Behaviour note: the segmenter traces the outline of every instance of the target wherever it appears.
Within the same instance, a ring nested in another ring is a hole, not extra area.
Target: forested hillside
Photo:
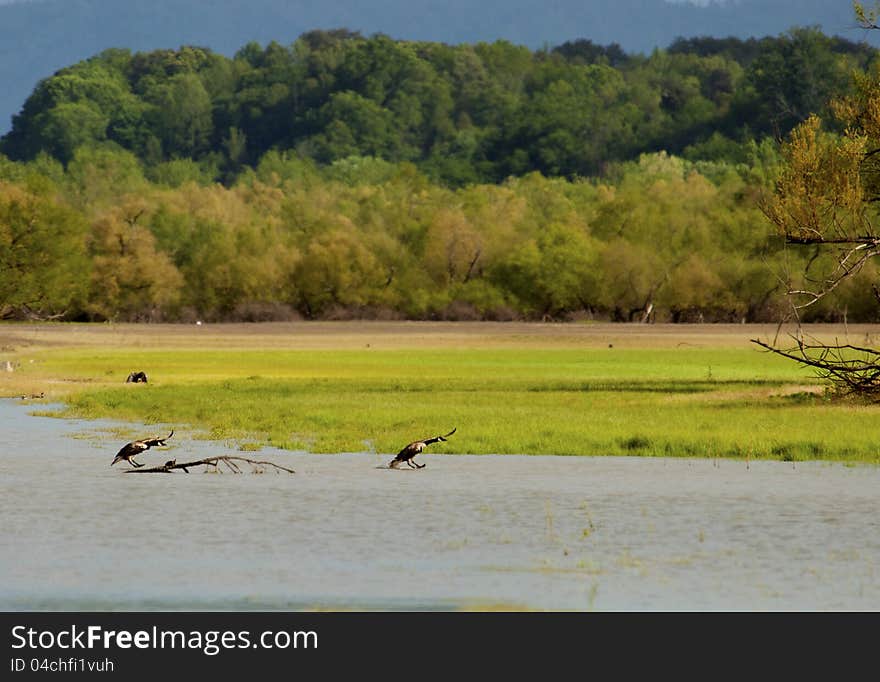
[[[289,43],[308,30],[344,27],[369,35],[379,31],[393,38],[459,44],[505,40],[534,49],[584,37],[600,44],[620,43],[627,52],[646,54],[665,48],[678,37],[708,36],[746,38],[780,34],[794,25],[817,26],[827,34],[878,45],[878,36],[857,27],[853,18],[851,0],[588,0],[554,0],[551,6],[532,0],[384,0],[380,2],[287,0],[0,0],[0,135],[5,134],[35,82],[61,68],[109,48],[124,47],[138,51],[198,44],[230,57],[248,41]]]
[[[232,59],[195,47],[139,53],[112,49],[58,72],[37,85],[0,148],[0,311],[1,316],[103,320],[204,320],[366,317],[429,319],[567,319],[751,321],[777,320],[787,279],[810,254],[787,253],[756,206],[760,194],[771,186],[779,163],[776,139],[813,112],[825,115],[829,98],[849,92],[853,71],[873,68],[875,50],[806,28],[774,39],[683,39],[647,57],[581,40],[537,51],[503,42],[462,45],[401,41],[343,31],[310,31],[290,46],[246,44]],[[856,281],[810,313],[817,319],[875,319],[876,303]]]
[[[607,47],[580,40],[539,52],[504,42],[456,46],[402,41],[341,31],[307,33],[290,46],[247,44],[231,59],[197,47],[139,53],[111,49],[59,72],[38,84],[0,145],[0,151],[15,160],[27,160],[44,151],[66,164],[78,146],[110,142],[134,153],[146,166],[148,178],[161,179],[165,162],[182,159],[195,161],[200,175],[230,183],[244,166],[254,166],[268,150],[291,150],[322,165],[353,156],[377,156],[394,163],[408,160],[435,181],[454,186],[476,182],[494,182],[536,170],[547,176],[586,177],[603,173],[610,163],[661,150],[695,159],[743,161],[744,141],[782,135],[812,112],[823,113],[829,96],[848,90],[853,69],[865,67],[877,54],[873,48],[825,36],[814,29],[798,29],[782,37],[748,41],[707,39],[681,40],[649,57],[629,56],[615,44]]]

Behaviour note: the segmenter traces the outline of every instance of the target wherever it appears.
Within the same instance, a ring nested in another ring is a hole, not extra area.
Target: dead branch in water
[[[224,465],[233,473],[241,473],[242,469],[236,462],[243,462],[251,465],[253,473],[263,473],[262,467],[272,467],[278,472],[282,471],[292,474],[296,471],[268,461],[254,460],[237,456],[218,456],[190,462],[178,463],[174,459],[159,467],[127,469],[124,473],[171,473],[175,470],[180,469],[189,474],[188,469],[199,466],[214,467],[216,471],[221,472],[220,464]]]

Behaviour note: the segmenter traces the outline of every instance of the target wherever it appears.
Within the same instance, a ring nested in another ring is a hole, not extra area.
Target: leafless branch
[[[822,284],[821,288],[815,291],[800,289],[793,289],[788,291],[788,295],[806,297],[806,302],[793,305],[798,309],[809,307],[837,288],[841,283],[859,272],[866,263],[880,254],[880,243],[876,238],[869,241],[860,241],[850,240],[846,242],[840,241],[824,242],[828,243],[856,243],[857,245],[843,253],[838,260],[838,265],[833,272]],[[799,241],[790,243],[818,243],[814,241]]]
[[[815,369],[818,377],[830,381],[837,392],[843,395],[858,395],[880,400],[880,350],[847,344],[828,345],[819,343],[807,344],[802,338],[792,337],[797,345],[784,349],[777,348],[758,339],[751,339],[752,342],[768,351]]]
[[[283,471],[292,474],[296,471],[268,461],[257,460],[236,456],[217,456],[184,463],[178,463],[174,459],[161,466],[149,468],[141,468],[127,469],[124,473],[171,473],[175,470],[182,470],[187,473],[189,469],[200,466],[213,467],[219,472],[223,470],[219,467],[223,465],[233,473],[242,473],[241,467],[236,462],[244,462],[251,465],[254,473],[262,473],[264,467],[270,467],[275,469],[276,473]]]

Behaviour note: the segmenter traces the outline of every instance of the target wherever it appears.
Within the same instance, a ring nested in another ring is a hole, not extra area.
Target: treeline
[[[871,66],[874,50],[802,28],[779,38],[750,41],[702,39],[679,42],[646,58],[581,40],[537,53],[505,43],[453,46],[365,38],[345,31],[308,33],[290,47],[248,45],[233,60],[196,48],[135,54],[113,49],[40,82],[3,142],[0,158],[0,318],[151,321],[327,319],[597,319],[621,321],[778,321],[787,304],[784,293],[823,256],[786,248],[758,207],[758,198],[772,187],[781,163],[775,138],[813,111],[824,113],[829,97],[849,91],[851,70]],[[877,303],[866,284],[878,273],[868,268],[809,311],[809,320],[877,321]]]
[[[175,185],[185,179],[216,180],[230,186],[245,168],[254,168],[268,151],[292,151],[323,166],[351,156],[372,156],[394,163],[409,161],[433,181],[454,187],[475,183],[495,183],[536,171],[548,177],[589,177],[604,173],[610,164],[660,150],[692,160],[744,162],[746,141],[781,136],[811,113],[823,114],[829,97],[849,91],[853,69],[865,69],[876,57],[876,49],[823,34],[814,28],[797,28],[780,37],[748,40],[704,38],[681,40],[648,56],[626,54],[618,45],[598,46],[585,39],[538,51],[504,42],[457,45],[396,41],[381,35],[367,37],[345,30],[309,32],[289,46],[247,44],[231,59],[196,46],[136,54],[116,48],[60,71],[39,83],[0,143],[0,152],[15,160],[30,160],[43,151],[67,165],[80,146],[112,143],[135,154],[153,182]],[[196,162],[185,167],[175,162],[184,159]]]
[[[349,157],[322,168],[289,152],[270,152],[231,186],[188,182],[174,188],[148,181],[138,159],[128,151],[80,147],[66,166],[45,155],[27,164],[0,158],[0,317],[83,320],[190,321],[370,318],[377,319],[602,319],[626,321],[766,321],[780,319],[787,272],[801,272],[808,254],[786,251],[756,207],[756,196],[774,175],[778,159],[774,143],[750,144],[749,163],[691,162],[659,152],[615,167],[604,180],[570,180],[533,173],[501,183],[452,188],[433,183],[410,162],[393,163],[372,157]],[[875,319],[877,308],[869,289],[854,281],[812,313],[812,319]]]

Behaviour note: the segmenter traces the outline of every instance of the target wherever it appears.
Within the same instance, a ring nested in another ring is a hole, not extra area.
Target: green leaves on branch
[[[865,198],[861,177],[861,164],[866,152],[867,137],[852,129],[841,137],[822,132],[820,118],[813,116],[793,131],[791,138],[781,147],[785,163],[774,194],[762,201],[762,208],[769,219],[790,242],[854,241],[870,232],[866,214]]]

